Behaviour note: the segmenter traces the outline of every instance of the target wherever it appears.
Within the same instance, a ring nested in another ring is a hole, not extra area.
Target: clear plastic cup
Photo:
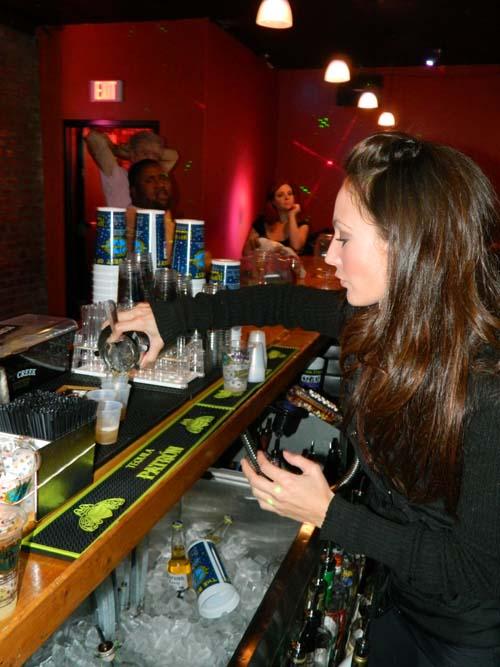
[[[24,511],[17,505],[11,505],[0,503],[0,621],[10,616],[14,611],[17,603],[19,564],[19,555],[22,533],[26,518]]]
[[[110,400],[119,400],[122,404],[122,409],[121,422],[125,419],[131,387],[129,383],[129,373],[113,373],[107,375],[101,379],[101,389],[106,390],[113,390],[116,394],[116,398]]]
[[[116,389],[106,388],[108,389],[99,389],[88,391],[85,395],[87,399],[96,401],[100,402],[107,401],[113,401],[117,400],[117,393]]]
[[[102,445],[110,445],[116,443],[118,436],[122,406],[121,401],[109,400],[98,402],[96,425],[96,443]]]
[[[246,390],[248,382],[250,364],[249,351],[246,345],[239,343],[235,343],[225,347],[223,354],[223,363],[222,361],[224,384],[224,389],[233,393],[240,393]]]

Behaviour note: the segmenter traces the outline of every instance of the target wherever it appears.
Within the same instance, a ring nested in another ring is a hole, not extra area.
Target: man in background
[[[86,145],[100,172],[102,186],[107,206],[125,208],[132,204],[127,171],[119,165],[118,159],[128,160],[133,164],[146,159],[157,161],[163,174],[167,175],[178,160],[178,152],[174,149],[165,147],[163,139],[153,132],[147,131],[140,131],[131,136],[128,144],[114,144],[105,133],[91,129],[85,137]]]
[[[128,180],[132,205],[127,208],[127,243],[129,250],[133,249],[135,234],[136,208],[165,210],[164,223],[167,263],[170,264],[175,230],[175,221],[172,214],[173,198],[173,192],[172,183],[168,175],[164,173],[163,168],[160,162],[152,159],[144,159],[133,164],[128,173]]]

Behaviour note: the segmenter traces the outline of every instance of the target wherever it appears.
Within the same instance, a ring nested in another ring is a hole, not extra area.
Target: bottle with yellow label
[[[187,556],[184,532],[184,526],[182,521],[177,520],[172,523],[171,550],[171,556],[167,564],[167,571],[170,582],[175,589],[179,592],[187,590],[191,584],[191,577],[192,569],[190,561]]]

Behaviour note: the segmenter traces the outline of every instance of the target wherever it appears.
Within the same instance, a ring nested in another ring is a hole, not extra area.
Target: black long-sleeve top
[[[390,589],[395,603],[415,622],[432,634],[454,643],[470,646],[500,646],[500,375],[479,373],[469,379],[468,417],[464,434],[464,466],[456,520],[447,513],[442,502],[419,505],[411,503],[388,482],[370,469],[359,450],[355,432],[348,433],[370,482],[366,505],[353,505],[336,494],[332,500],[322,527],[322,538],[336,541],[349,551],[363,553],[385,565],[390,573]],[[245,288],[239,291],[224,291],[213,296],[199,295],[194,300],[180,299],[171,303],[157,303],[153,308],[162,337],[168,342],[186,330],[230,327],[239,324],[298,326],[337,338],[345,321],[352,311],[340,293],[287,285]]]

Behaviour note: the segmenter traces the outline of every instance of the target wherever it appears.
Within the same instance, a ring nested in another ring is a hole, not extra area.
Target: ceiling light
[[[438,48],[439,49],[433,49],[427,53],[425,60],[425,66],[432,67],[439,64],[441,57],[442,53],[442,49]]]
[[[391,127],[395,126],[395,118],[393,113],[385,111],[381,113],[378,119],[378,125],[384,127]]]
[[[360,96],[357,105],[358,108],[367,109],[371,109],[378,108],[378,101],[377,97],[374,93],[369,91],[364,91]]]
[[[288,0],[262,0],[256,18],[256,23],[260,26],[277,29],[284,29],[292,27],[293,21],[292,11]]]
[[[346,82],[350,80],[350,72],[349,68],[347,64],[344,60],[338,59],[332,59],[328,65],[324,76],[324,80],[328,82],[337,83],[341,83]]]

